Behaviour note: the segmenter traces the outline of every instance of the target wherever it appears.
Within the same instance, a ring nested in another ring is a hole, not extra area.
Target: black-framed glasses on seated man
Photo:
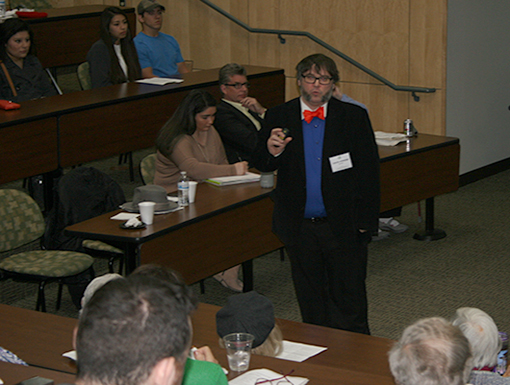
[[[240,89],[244,87],[249,88],[250,88],[250,84],[249,82],[245,82],[243,83],[233,83],[235,84],[230,83],[226,83],[224,84],[225,86],[234,87],[236,89]]]
[[[263,385],[261,384],[268,385],[293,385],[293,383],[286,377],[291,375],[294,371],[295,370],[291,370],[288,374],[285,374],[280,377],[272,379],[261,378],[256,380],[255,385]]]
[[[333,79],[332,77],[324,76],[317,77],[310,74],[306,74],[308,75],[301,75],[306,83],[310,84],[314,84],[318,79],[320,85],[330,85]]]

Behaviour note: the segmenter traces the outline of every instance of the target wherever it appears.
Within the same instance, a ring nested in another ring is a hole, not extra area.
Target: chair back
[[[90,66],[88,62],[84,62],[79,65],[77,69],[77,74],[80,85],[83,90],[88,90],[92,89],[92,86],[90,74]]]
[[[153,184],[155,174],[156,162],[156,153],[154,153],[146,156],[141,160],[140,165],[140,172],[141,178],[143,183],[147,185]]]
[[[0,252],[11,250],[36,240],[43,235],[45,228],[45,222],[41,211],[38,205],[29,195],[22,191],[13,189],[0,189]]]

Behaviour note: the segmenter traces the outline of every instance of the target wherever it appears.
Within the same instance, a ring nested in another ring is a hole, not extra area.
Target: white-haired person
[[[466,385],[472,365],[471,353],[469,342],[460,329],[443,318],[434,317],[419,320],[405,329],[400,339],[392,348],[389,353],[389,362],[391,371],[397,385]]]
[[[473,367],[470,376],[470,384],[475,385],[510,385],[510,378],[503,377],[499,373],[495,372],[499,353],[501,349],[502,342],[499,336],[498,329],[493,319],[485,312],[477,308],[465,307],[457,309],[452,323],[460,328],[468,340],[471,346],[473,358]]]

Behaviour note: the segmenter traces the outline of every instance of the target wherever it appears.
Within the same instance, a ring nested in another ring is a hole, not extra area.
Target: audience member
[[[198,181],[214,177],[225,176],[244,175],[249,167],[246,161],[238,162],[234,164],[228,164],[224,148],[219,135],[213,125],[216,112],[216,101],[210,94],[202,90],[193,90],[186,96],[173,115],[160,131],[156,142],[157,152],[155,177],[154,184],[162,186],[169,192],[177,191],[177,183],[180,177],[180,172],[185,170],[190,178]],[[243,285],[238,277],[240,264],[214,276],[222,285],[234,291],[241,292]]]
[[[212,352],[207,345],[197,349],[193,349],[193,359],[187,358],[183,376],[182,385],[193,385],[198,383],[209,385],[226,385],[227,381],[223,372]],[[133,277],[147,277],[151,279],[157,279],[180,287],[180,291],[186,292],[189,290],[184,283],[183,279],[176,271],[166,268],[151,264],[145,264],[138,267],[130,276]],[[124,278],[118,274],[106,274],[96,278],[88,285],[86,290],[82,299],[82,306],[85,307],[96,291],[110,281]],[[190,297],[194,303],[196,301],[190,293]]]
[[[154,0],[141,0],[137,7],[138,19],[142,25],[142,30],[134,39],[142,71],[142,78],[161,77],[170,77],[189,72],[182,56],[178,42],[174,37],[161,32],[165,7]]]
[[[193,90],[186,96],[173,115],[160,131],[156,142],[157,152],[156,168],[154,184],[162,186],[169,192],[176,191],[181,171],[186,171],[190,179],[201,180],[214,177],[245,174],[247,170],[247,162],[239,162],[232,165],[228,164],[223,145],[219,136],[213,125],[216,111],[216,102],[210,94],[202,90]]]
[[[473,357],[472,369],[469,382],[473,385],[510,385],[510,378],[503,377],[498,373],[495,372],[498,356],[502,344],[497,327],[493,320],[488,314],[481,310],[476,308],[463,307],[457,310],[452,323],[460,328],[470,343]]]
[[[113,280],[99,288],[84,308],[80,318],[76,336],[77,363],[78,371],[76,384],[81,385],[102,385],[181,384],[185,365],[190,349],[192,330],[189,315],[196,305],[189,288],[151,277],[134,275],[124,279]],[[200,384],[226,384],[226,378],[219,367],[215,379],[202,377]]]
[[[254,98],[248,96],[249,84],[246,71],[244,67],[235,63],[230,63],[222,67],[219,72],[219,84],[223,97],[217,107],[217,112],[215,122],[215,126],[222,139],[229,163],[235,163],[241,160],[250,162],[252,154],[257,146],[258,136],[258,132],[261,128],[266,109]]]
[[[17,18],[12,18],[4,21],[0,26],[0,60],[2,69],[0,71],[0,99],[9,100],[15,102],[20,102],[55,95],[57,94],[56,90],[45,73],[39,60],[32,54],[34,50],[33,38],[33,34],[30,29],[28,23]]]
[[[304,322],[369,334],[366,289],[367,248],[372,234],[377,230],[380,198],[378,152],[368,114],[360,107],[331,98],[334,85],[339,79],[338,70],[334,61],[325,55],[315,54],[304,58],[296,67],[296,75],[302,96],[267,111],[258,146],[251,161],[261,171],[278,170],[278,182],[272,196],[274,201],[273,230],[284,243],[290,259],[295,290]],[[283,128],[290,130],[290,136],[284,137]]]
[[[254,291],[236,295],[229,297],[225,306],[217,312],[216,317],[217,332],[220,337],[220,346],[224,347],[222,338],[228,334],[241,332],[251,334],[255,337],[252,346],[252,353],[273,357],[282,351],[282,333],[279,327],[275,322],[273,305],[268,298]]]
[[[198,348],[194,348],[190,354],[190,358],[187,359],[183,378],[182,385],[192,385],[196,384],[213,385],[220,385],[227,384],[227,379],[208,345]],[[161,280],[175,285],[180,286],[184,289],[186,286],[183,279],[177,271],[153,264],[144,264],[136,268],[130,276],[134,277],[139,276],[143,276]]]
[[[389,353],[389,365],[397,385],[465,385],[468,378],[472,363],[471,353],[469,343],[458,327],[454,326],[443,318],[436,317],[419,320],[405,329],[400,339],[392,348]]]
[[[141,78],[141,70],[135,46],[133,42],[128,22],[127,16],[124,11],[117,7],[107,7],[101,15],[101,19],[100,40],[93,44],[87,55],[87,60],[90,66],[90,72],[92,88],[102,87],[114,84],[120,84],[126,82],[130,82]]]
[[[145,277],[130,277],[111,281],[99,288],[84,308],[80,318],[76,334],[77,366],[77,385],[104,385],[181,384],[186,358],[189,352],[192,331],[189,316],[195,305],[187,289],[158,280]]]

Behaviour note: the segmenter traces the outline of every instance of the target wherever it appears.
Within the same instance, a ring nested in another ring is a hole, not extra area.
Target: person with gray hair
[[[498,355],[501,349],[502,343],[498,333],[498,329],[493,319],[485,312],[477,308],[465,307],[457,309],[452,322],[454,326],[458,326],[468,340],[471,346],[473,358],[473,366],[470,377],[470,383],[474,385],[510,385],[510,378],[503,377],[494,371],[496,367]]]
[[[241,160],[250,162],[252,154],[256,147],[258,142],[258,132],[261,128],[265,114],[266,108],[261,105],[255,98],[248,96],[249,88],[250,85],[247,79],[247,73],[244,67],[236,63],[230,63],[223,66],[219,72],[219,83],[222,94],[222,99],[217,108],[215,123],[215,127],[220,135],[223,142],[229,163],[233,164]]]
[[[391,371],[398,385],[465,385],[468,379],[472,363],[470,346],[468,341],[459,328],[443,318],[433,317],[419,320],[405,329],[400,339],[392,348],[389,353],[389,362]]]

